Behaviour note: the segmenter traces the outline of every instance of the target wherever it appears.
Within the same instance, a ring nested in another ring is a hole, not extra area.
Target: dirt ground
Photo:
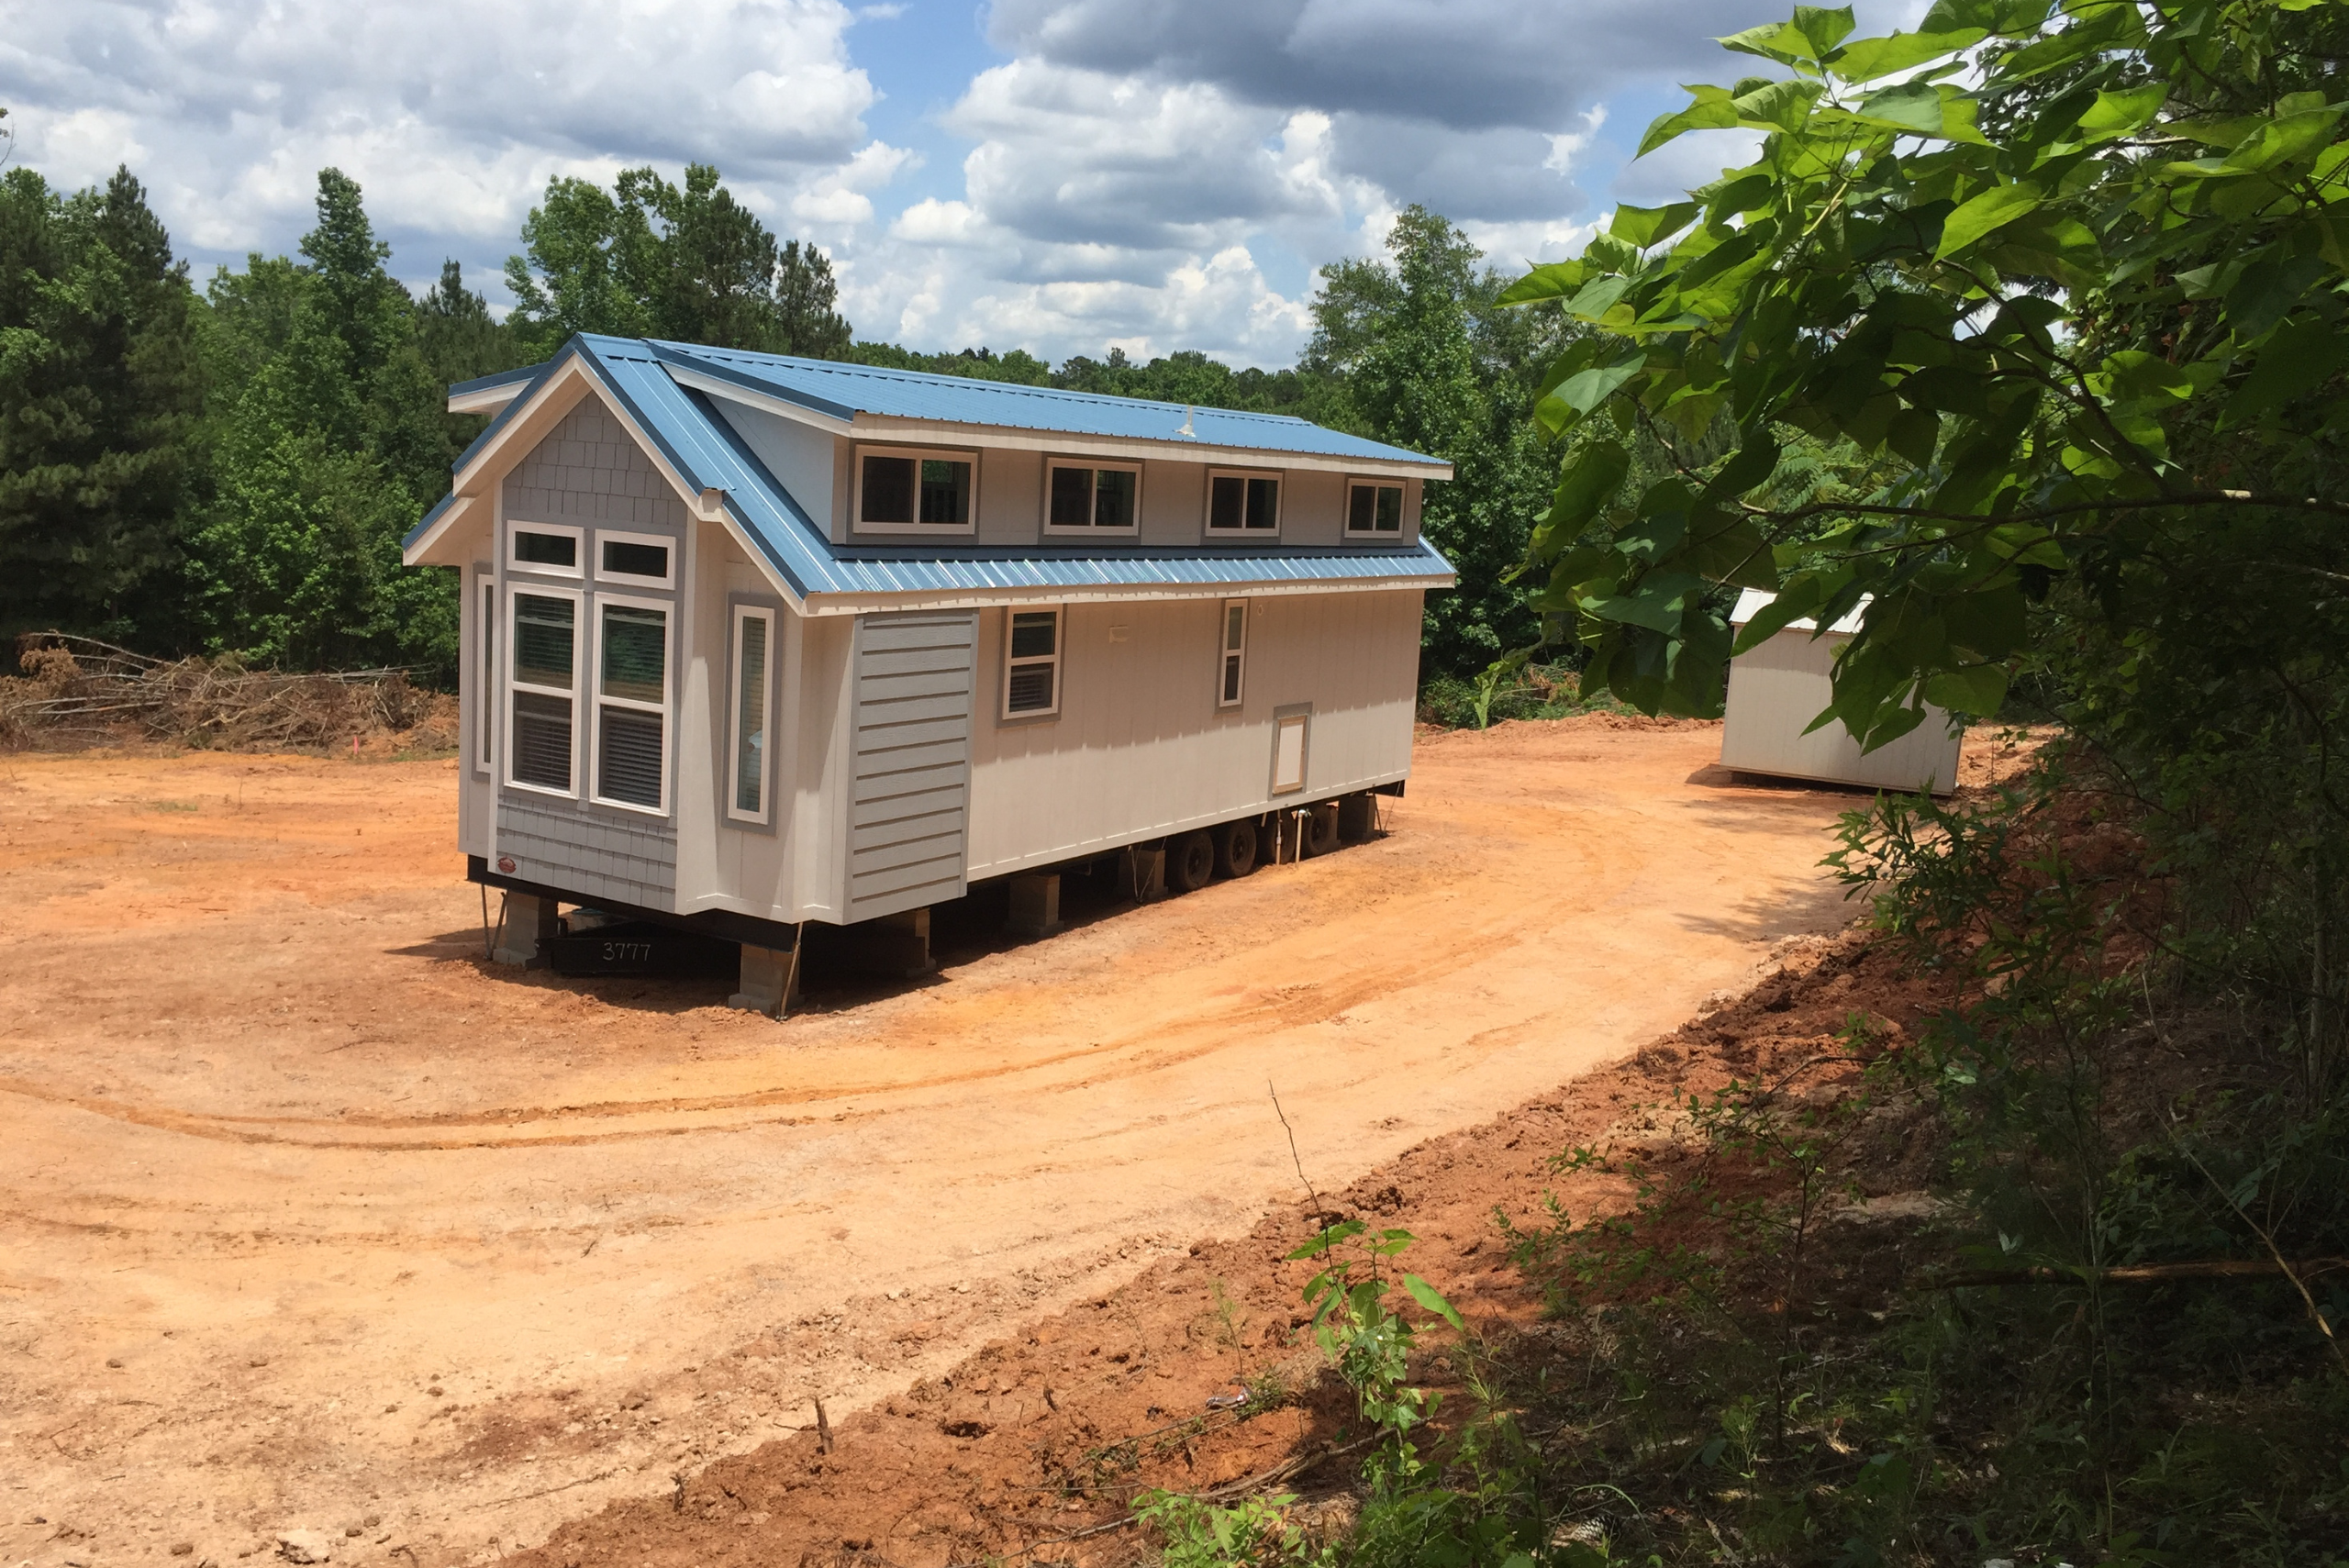
[[[340,1560],[429,1567],[510,1551],[615,1500],[685,1496],[678,1478],[801,1431],[820,1396],[835,1422],[875,1412],[1017,1329],[1115,1292],[1152,1264],[1248,1236],[1269,1207],[1293,1207],[1297,1180],[1266,1089],[1276,1087],[1313,1179],[1337,1190],[1429,1139],[1462,1131],[1667,1032],[1787,938],[1836,927],[1848,911],[1815,867],[1846,794],[1746,784],[1714,767],[1718,728],[1588,718],[1425,737],[1410,789],[1380,840],[1139,909],[1081,903],[1082,925],[1048,941],[1010,946],[991,935],[982,899],[950,919],[944,970],[895,989],[811,973],[811,1009],[781,1025],[723,1008],[725,981],[564,981],[484,965],[479,900],[452,846],[452,765],[211,755],[0,756],[0,1557],[45,1568],[172,1554],[224,1564],[306,1529]]]

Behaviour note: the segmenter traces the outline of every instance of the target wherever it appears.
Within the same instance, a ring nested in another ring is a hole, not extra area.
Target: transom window
[[[1345,532],[1351,536],[1397,536],[1401,533],[1404,493],[1401,484],[1373,481],[1354,481],[1350,484]]]
[[[650,586],[668,587],[674,583],[674,553],[672,541],[660,536],[599,530],[596,533],[597,578],[636,583]]]
[[[1056,714],[1060,705],[1059,670],[1061,662],[1063,610],[1012,610],[1008,618],[1002,711],[1005,717],[1030,717]]]
[[[512,651],[508,744],[508,779],[514,785],[574,795],[578,595],[559,591],[527,591],[518,588],[511,593],[508,645]]]
[[[972,532],[975,511],[976,454],[911,449],[859,448],[854,516],[858,529],[874,532]]]
[[[1057,463],[1050,465],[1047,490],[1046,531],[1097,534],[1105,531],[1132,533],[1138,524],[1140,465],[1086,466]]]
[[[516,523],[510,526],[509,564],[518,570],[581,576],[582,528],[554,524]]]
[[[1281,479],[1277,475],[1235,472],[1210,473],[1207,524],[1207,533],[1276,538],[1280,526]]]
[[[596,604],[597,635],[596,727],[594,798],[600,803],[657,812],[666,807],[667,764],[665,737],[669,694],[669,611],[663,605],[599,595]]]

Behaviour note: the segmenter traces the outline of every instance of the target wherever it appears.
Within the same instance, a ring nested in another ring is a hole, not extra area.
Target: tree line
[[[1461,567],[1462,590],[1430,601],[1427,671],[1457,677],[1533,638],[1540,623],[1503,582],[1549,492],[1542,431],[1529,417],[1564,318],[1501,308],[1502,280],[1452,223],[1415,206],[1397,220],[1384,257],[1345,261],[1320,270],[1311,340],[1294,367],[1237,370],[1194,350],[1136,362],[1119,349],[1052,365],[1024,350],[929,353],[858,339],[839,308],[831,261],[816,246],[777,237],[726,187],[717,168],[696,163],[674,183],[649,167],[623,172],[611,185],[558,177],[527,217],[503,278],[515,306],[500,319],[452,260],[420,295],[395,279],[356,181],[330,167],[318,174],[315,224],[291,256],[257,254],[198,284],[128,167],[102,185],[67,192],[21,166],[0,176],[0,638],[59,628],[165,655],[195,652],[285,670],[403,665],[441,683],[454,678],[458,598],[450,573],[401,565],[398,539],[446,492],[451,466],[486,421],[444,410],[450,384],[544,361],[576,331],[650,337],[1215,406],[1287,413],[1450,459],[1459,476],[1427,491],[1425,530]]]

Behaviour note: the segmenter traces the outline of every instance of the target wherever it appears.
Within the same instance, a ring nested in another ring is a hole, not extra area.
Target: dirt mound
[[[819,1432],[812,1407],[799,1434],[674,1479],[666,1496],[618,1504],[566,1526],[515,1562],[576,1568],[610,1562],[660,1568],[739,1560],[790,1565],[883,1564],[924,1568],[1003,1557],[1091,1564],[1132,1562],[1146,1551],[1127,1521],[1131,1500],[1147,1486],[1236,1495],[1270,1477],[1342,1518],[1351,1467],[1330,1461],[1352,1407],[1310,1341],[1299,1292],[1312,1267],[1286,1256],[1335,1215],[1409,1229],[1419,1240],[1402,1262],[1435,1282],[1487,1340],[1539,1330],[1540,1297],[1508,1260],[1491,1215],[1497,1204],[1521,1223],[1538,1218],[1546,1191],[1580,1214],[1626,1202],[1621,1181],[1595,1173],[1557,1174],[1549,1158],[1575,1143],[1667,1137],[1655,1107],[1667,1097],[1771,1073],[1829,1050],[1857,1015],[1880,1046],[1896,1047],[1939,998],[1857,935],[1786,940],[1754,984],[1628,1057],[1479,1127],[1424,1142],[1338,1192],[1269,1216],[1243,1239],[1199,1243],[1117,1290],[1037,1322],[876,1407]],[[1859,1176],[1869,1203],[1896,1207],[1920,1184],[1923,1149],[1891,1139]],[[762,1340],[704,1373],[715,1399],[787,1347]],[[1441,1356],[1421,1372],[1429,1385],[1463,1394]]]

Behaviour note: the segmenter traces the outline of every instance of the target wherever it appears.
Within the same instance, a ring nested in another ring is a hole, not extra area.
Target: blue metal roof
[[[1234,448],[1355,459],[1385,465],[1444,466],[1441,459],[1318,426],[1292,416],[1228,410],[855,364],[648,340],[654,355],[842,419],[859,414],[1111,439],[1159,440],[1210,448]],[[1194,434],[1180,434],[1187,417]]]
[[[704,393],[681,385],[668,372],[679,359],[676,346],[581,334],[531,374],[530,386],[499,413],[456,466],[462,469],[567,359],[577,356],[691,489],[722,491],[725,507],[796,595],[1033,591],[1095,587],[1206,586],[1388,580],[1449,584],[1453,569],[1433,545],[1296,548],[1279,546],[1081,549],[918,545],[891,547],[836,546],[744,442]],[[433,508],[402,543],[412,546],[449,507],[453,496]],[[820,362],[748,356],[796,367]],[[919,376],[914,380],[962,386],[952,378]],[[1086,397],[1087,404],[1121,401]]]

